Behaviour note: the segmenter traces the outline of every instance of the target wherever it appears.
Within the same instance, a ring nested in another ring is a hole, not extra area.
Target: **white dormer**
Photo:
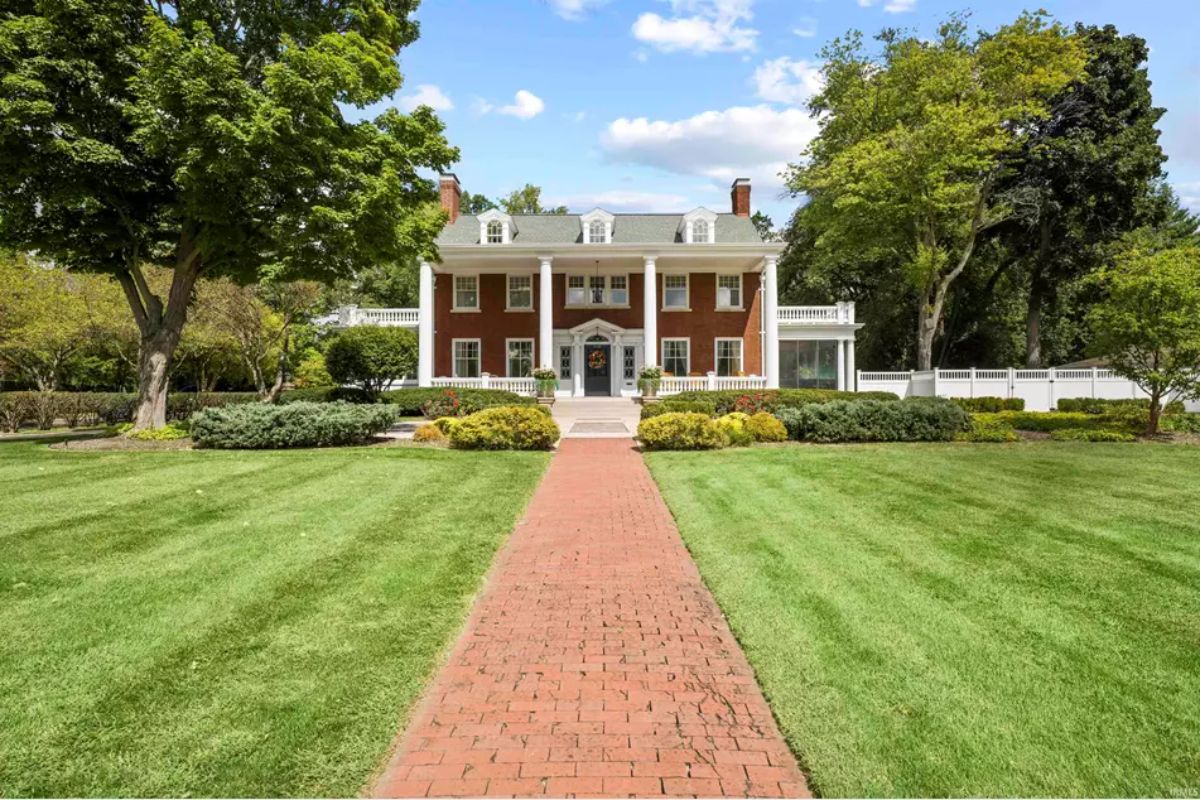
[[[588,244],[611,243],[614,219],[614,215],[598,207],[580,216],[582,231],[582,243]]]
[[[517,230],[511,216],[497,209],[491,209],[477,216],[480,226],[480,244],[510,244]]]
[[[706,208],[700,207],[682,216],[680,232],[685,243],[715,243],[715,228],[718,215]]]

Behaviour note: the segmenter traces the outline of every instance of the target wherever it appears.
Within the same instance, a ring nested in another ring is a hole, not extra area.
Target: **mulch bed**
[[[189,438],[161,441],[146,441],[127,438],[123,436],[115,436],[103,438],[71,441],[62,442],[50,445],[50,449],[78,451],[164,451],[187,450],[193,449],[193,441]]]

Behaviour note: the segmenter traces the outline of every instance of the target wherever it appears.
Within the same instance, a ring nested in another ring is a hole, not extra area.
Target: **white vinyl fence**
[[[880,372],[858,371],[857,378],[857,391],[888,391],[903,397],[937,397],[958,398],[995,397],[1024,399],[1026,409],[1032,411],[1052,411],[1060,399],[1083,398],[1111,399],[1142,398],[1148,397],[1137,385],[1107,369],[1094,368],[1074,369],[983,369],[972,368],[913,372]],[[1200,402],[1187,402],[1188,411],[1200,411]]]

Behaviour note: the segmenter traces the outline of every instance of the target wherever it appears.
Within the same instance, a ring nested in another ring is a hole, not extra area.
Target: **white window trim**
[[[722,342],[737,342],[739,345],[739,368],[738,372],[745,372],[745,350],[744,337],[714,337],[713,358],[713,371],[719,375],[719,344]]]
[[[534,289],[534,283],[532,274],[524,273],[514,273],[505,275],[505,295],[506,311],[519,312],[531,312],[535,310]],[[511,306],[512,278],[527,278],[529,281],[529,296],[530,300],[528,306]]]
[[[661,311],[682,311],[684,312],[691,311],[690,304],[690,274],[685,273],[681,276],[685,278],[685,304],[682,306],[668,306],[666,303],[666,281],[669,274],[663,274],[661,278],[660,294],[661,298]],[[679,277],[679,274],[672,274],[672,277]]]
[[[716,225],[718,218],[717,214],[703,207],[700,207],[683,215],[681,225],[684,243],[691,244],[711,244],[716,242]],[[702,241],[698,241],[694,234],[694,222],[698,220],[702,220],[708,223],[708,236]]]
[[[481,284],[480,275],[473,273],[464,274],[462,273],[452,273],[451,278],[452,308],[452,312],[461,313],[476,313],[481,311]],[[475,306],[458,306],[458,297],[457,282],[459,278],[469,278],[475,281],[475,298],[476,302]]]
[[[511,368],[510,347],[513,342],[528,342],[530,345],[530,358],[531,370],[537,368],[536,351],[535,339],[527,337],[518,337],[514,338],[505,338],[505,367],[506,377],[524,377],[511,375]]]
[[[660,341],[659,363],[664,365],[666,360],[665,351],[665,345],[669,342],[685,342],[687,346],[687,353],[685,358],[686,368],[684,375],[674,375],[677,377],[685,377],[691,373],[691,361],[692,349],[690,345],[690,337],[664,337]]]
[[[604,279],[604,291],[605,303],[591,303],[591,278],[598,276],[591,274],[576,274],[569,274],[565,283],[564,308],[569,309],[604,308],[625,309],[630,307],[630,278],[628,273],[605,273],[599,276]],[[621,304],[615,304],[611,302],[612,285],[612,277],[625,277],[626,302]],[[570,303],[570,277],[582,277],[584,281],[584,303]]]
[[[714,276],[715,302],[717,311],[744,311],[744,286],[743,275],[740,273],[731,276],[727,274],[718,273]],[[736,277],[738,282],[738,286],[737,290],[739,303],[736,305],[724,306],[720,304],[720,283],[722,277]]]
[[[480,227],[480,244],[487,246],[497,246],[510,244],[516,229],[511,216],[497,209],[492,209],[477,216]],[[498,243],[488,241],[488,225],[494,222],[502,223],[502,241]]]
[[[482,340],[478,338],[455,338],[451,340],[451,377],[457,378],[466,376],[460,376],[458,373],[458,363],[457,348],[459,343],[474,343],[477,345],[479,366],[479,375],[483,376],[482,363]]]
[[[612,242],[613,223],[615,219],[614,215],[600,208],[596,208],[580,216],[582,231],[581,241],[585,244],[608,244]],[[603,239],[598,241],[591,237],[591,226],[592,222],[602,222],[604,226]]]

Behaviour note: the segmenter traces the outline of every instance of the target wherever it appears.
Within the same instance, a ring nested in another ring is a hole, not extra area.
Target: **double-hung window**
[[[717,376],[736,376],[742,373],[742,361],[743,342],[741,338],[715,339],[715,363]]]
[[[679,338],[674,339],[664,338],[661,343],[662,349],[662,368],[664,372],[674,376],[688,376],[690,369],[689,339]]]
[[[740,309],[742,306],[741,275],[717,275],[717,291],[716,308],[721,309]]]
[[[507,344],[507,377],[530,377],[533,367],[533,350],[534,344],[532,339],[508,339]]]
[[[568,345],[561,345],[559,348],[559,378],[562,380],[570,380],[572,376],[572,346]]]
[[[455,275],[454,280],[454,310],[479,310],[478,276],[472,275]]]
[[[598,275],[594,275],[589,277],[589,302],[593,305],[604,305],[606,297],[606,277]]]
[[[688,309],[688,275],[664,275],[663,309]]]
[[[629,304],[628,281],[627,276],[623,275],[614,275],[609,278],[609,301],[611,305],[618,306],[625,306]]]
[[[453,377],[460,378],[477,378],[481,376],[481,344],[479,339],[455,339],[453,343]]]
[[[514,310],[529,310],[533,308],[532,282],[532,275],[508,275],[508,308]]]
[[[580,306],[585,305],[587,300],[586,279],[584,275],[568,275],[567,280],[567,293],[566,304],[569,306]]]

